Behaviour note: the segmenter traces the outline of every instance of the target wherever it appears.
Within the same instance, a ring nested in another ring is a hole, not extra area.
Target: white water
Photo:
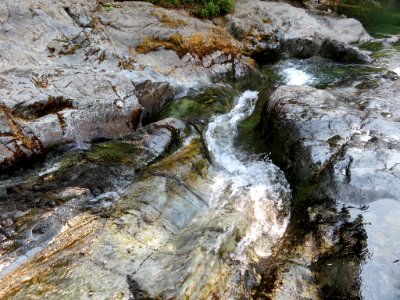
[[[398,75],[400,76],[400,67],[397,67],[393,69],[393,73],[394,72]]]
[[[205,140],[214,163],[203,177],[192,183],[186,176],[185,166],[178,161],[171,171],[179,181],[185,182],[196,194],[190,192],[180,184],[174,184],[175,180],[167,180],[162,177],[146,177],[133,183],[126,195],[120,199],[118,210],[121,214],[107,222],[104,228],[96,234],[96,238],[83,243],[82,249],[90,249],[90,254],[80,256],[68,265],[68,274],[60,276],[57,272],[48,276],[64,288],[56,291],[45,289],[46,295],[57,293],[75,298],[111,298],[121,295],[121,289],[128,295],[126,280],[128,273],[152,297],[170,299],[208,299],[212,297],[220,299],[245,299],[251,291],[251,280],[258,278],[257,270],[248,266],[258,264],[260,258],[270,256],[273,247],[282,236],[287,226],[290,191],[282,172],[269,161],[254,158],[239,151],[235,146],[239,123],[251,115],[259,94],[247,91],[241,96],[232,111],[212,118],[205,133]],[[119,194],[111,192],[92,200],[108,205],[115,199],[119,198]],[[39,281],[20,293],[32,292],[39,285],[40,297],[44,298]],[[67,249],[60,255],[63,260],[71,249]],[[184,144],[190,144],[190,135]],[[138,203],[146,203],[137,208]],[[108,287],[103,289],[105,281]]]
[[[240,299],[249,292],[245,274],[257,278],[256,270],[248,266],[258,264],[261,258],[270,256],[273,247],[284,234],[288,222],[290,194],[289,186],[281,171],[270,161],[256,159],[239,151],[235,146],[239,123],[251,115],[256,105],[258,92],[246,91],[238,100],[237,105],[228,113],[212,117],[203,136],[214,164],[209,168],[205,181],[198,182],[199,186],[192,186],[201,197],[187,198],[194,205],[186,206],[179,205],[176,209],[177,215],[181,217],[192,213],[186,224],[181,224],[183,229],[171,237],[163,234],[155,240],[161,240],[165,243],[153,247],[162,251],[148,253],[144,262],[140,264],[140,271],[135,272],[135,279],[148,291],[152,291],[153,296],[161,295],[168,299],[209,299],[211,294],[220,299]],[[173,198],[168,201],[172,207]],[[151,237],[157,231],[151,230]],[[140,249],[141,256],[144,249]]]
[[[240,122],[251,115],[255,107],[258,97],[258,92],[246,91],[239,99],[237,104],[230,113],[214,117],[209,124],[205,136],[206,141],[209,151],[218,170],[214,179],[213,192],[210,202],[211,208],[224,205],[225,201],[235,202],[234,207],[241,212],[248,223],[247,230],[244,236],[237,245],[235,252],[231,254],[232,259],[240,261],[244,270],[249,260],[246,253],[249,246],[254,250],[259,257],[265,257],[270,255],[271,247],[283,234],[286,228],[288,218],[279,220],[279,214],[284,210],[282,202],[288,200],[289,188],[282,174],[271,162],[253,159],[238,151],[235,147],[234,143],[238,133],[237,129]],[[225,195],[229,189],[229,196]]]
[[[313,77],[305,72],[301,70],[297,69],[293,67],[289,67],[291,68],[284,69],[282,72],[284,79],[285,83],[288,85],[302,85],[311,84],[313,81]]]

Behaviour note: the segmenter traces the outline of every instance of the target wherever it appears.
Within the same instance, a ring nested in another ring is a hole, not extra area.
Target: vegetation
[[[143,43],[136,47],[136,51],[143,54],[163,48],[174,51],[181,57],[188,53],[195,55],[200,59],[218,50],[228,55],[231,55],[231,58],[236,57],[239,53],[239,47],[228,37],[224,31],[219,32],[214,32],[206,35],[202,33],[197,33],[188,37],[183,37],[178,34],[171,35],[167,40],[162,40],[154,38],[145,37]]]
[[[160,22],[164,23],[167,27],[172,28],[178,28],[183,27],[188,25],[186,21],[182,19],[176,19],[168,15],[163,13],[159,13],[155,11],[152,11],[151,14],[152,15],[159,19]]]
[[[235,0],[146,0],[153,3],[159,5],[166,7],[180,7],[188,9],[193,14],[203,18],[209,18],[215,16],[223,15],[232,12],[234,8],[235,4]]]

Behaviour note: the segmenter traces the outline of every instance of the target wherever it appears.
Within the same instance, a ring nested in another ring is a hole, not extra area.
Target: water
[[[338,7],[337,12],[339,15],[343,14],[347,16],[355,18],[360,21],[370,34],[376,37],[384,37],[386,36],[400,34],[400,7],[398,1],[358,1],[350,0],[343,3]]]
[[[284,182],[283,176],[271,162],[260,160],[254,160],[237,151],[234,146],[234,142],[237,135],[237,129],[239,122],[250,116],[255,108],[259,93],[247,91],[239,99],[237,104],[229,113],[213,118],[209,124],[205,134],[206,142],[215,164],[220,169],[215,176],[213,188],[214,192],[210,201],[211,207],[220,205],[221,192],[229,187],[231,198],[236,199],[239,208],[245,212],[250,206],[254,210],[252,224],[249,224],[249,230],[239,244],[236,251],[232,256],[247,264],[248,258],[243,257],[245,249],[253,243],[258,243],[256,250],[257,256],[264,257],[270,255],[272,246],[284,233],[287,223],[287,219],[279,222],[279,210],[283,210],[286,199],[281,198],[289,192],[287,185],[277,185],[278,177]]]
[[[368,246],[371,258],[365,265],[361,272],[362,282],[362,294],[365,299],[400,299],[400,293],[400,222],[398,216],[400,209],[400,203],[391,199],[380,199],[370,204],[367,212],[363,213],[368,239]],[[360,212],[353,211],[354,215]]]
[[[340,86],[347,85],[350,83],[356,84],[371,78],[384,74],[386,71],[386,66],[381,64],[371,65],[363,65],[339,63],[318,57],[315,57],[307,59],[289,59],[281,61],[273,65],[263,67],[263,72],[273,80],[288,85],[308,85],[323,89]]]
[[[282,71],[282,75],[284,79],[285,84],[290,85],[311,85],[313,82],[313,77],[302,70],[298,69],[294,67],[288,67],[290,68],[286,68]]]
[[[202,91],[199,95],[188,89],[181,90],[184,97],[168,104],[154,119],[162,119],[170,116],[189,119],[205,129],[203,138],[211,158],[212,166],[205,158],[200,135],[193,128],[182,144],[164,158],[137,174],[135,168],[124,168],[128,164],[136,165],[136,150],[122,141],[93,145],[93,152],[83,153],[90,149],[87,145],[77,145],[76,169],[91,170],[90,164],[97,163],[96,168],[109,164],[111,169],[98,178],[93,175],[90,188],[105,177],[116,178],[126,171],[122,190],[100,193],[91,200],[106,209],[113,208],[105,217],[89,211],[72,216],[50,243],[32,248],[18,258],[8,268],[12,274],[8,282],[13,286],[9,295],[15,299],[38,298],[74,299],[93,298],[127,299],[133,290],[150,297],[185,299],[203,299],[213,297],[221,299],[251,298],[251,289],[262,275],[259,267],[266,262],[275,264],[275,246],[281,241],[289,223],[291,192],[283,173],[262,153],[255,152],[249,145],[257,145],[260,136],[252,131],[258,121],[251,118],[257,106],[258,93],[254,91],[246,91],[240,95],[230,88],[217,87]],[[362,212],[368,237],[369,258],[361,270],[362,285],[361,292],[365,299],[399,299],[399,289],[388,289],[387,286],[399,287],[399,223],[395,215],[400,209],[397,201],[381,199],[370,204],[368,211]],[[335,89],[351,85],[356,86],[384,75],[388,69],[400,75],[400,61],[396,45],[362,45],[370,50],[376,60],[373,65],[342,64],[319,58],[285,60],[264,68],[263,72],[279,84],[296,85],[309,85],[323,89]],[[339,7],[339,13],[360,17],[371,34],[378,37],[399,33],[398,10],[374,6],[362,8],[348,5]],[[289,278],[292,285],[301,290],[318,288],[308,267],[303,265],[303,257],[294,257],[299,266],[307,271],[311,281],[295,281]],[[57,161],[42,168],[35,175],[50,181],[67,162]],[[71,180],[76,174],[68,173],[64,180]],[[20,182],[34,182],[35,178],[24,178]],[[125,165],[122,171],[115,167],[116,163]],[[0,299],[3,295],[1,289],[5,285],[0,280]],[[300,254],[312,256],[312,249]],[[349,261],[337,259],[336,263],[343,264]],[[7,269],[7,265],[0,262],[0,269]],[[7,187],[16,183],[5,182]],[[34,212],[32,219],[40,217]],[[31,225],[21,222],[21,227]]]

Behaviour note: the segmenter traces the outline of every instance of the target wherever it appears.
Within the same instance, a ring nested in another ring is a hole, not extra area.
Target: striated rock
[[[0,208],[2,216],[0,221],[11,220],[0,224],[0,233],[10,233],[0,243],[0,281],[7,273],[12,271],[20,263],[12,264],[19,256],[29,253],[30,250],[45,244],[60,233],[61,228],[77,215],[86,212],[99,216],[107,216],[112,210],[116,202],[120,197],[119,191],[125,186],[134,180],[136,173],[153,162],[167,152],[172,145],[179,143],[183,136],[187,125],[179,120],[170,118],[144,127],[122,140],[111,141],[95,144],[90,149],[84,148],[71,148],[63,155],[49,160],[48,165],[41,170],[28,170],[22,175],[12,177],[2,181],[0,187]]]
[[[327,15],[318,15],[308,10],[291,6],[290,4],[278,2],[238,0],[236,11],[233,15],[227,17],[228,21],[225,25],[228,31],[240,41],[245,53],[262,63],[275,61],[283,55],[300,58],[306,58],[317,55],[345,62],[351,62],[364,63],[371,61],[366,53],[349,44],[363,42],[371,39],[364,29],[360,22],[354,19],[339,18]]]

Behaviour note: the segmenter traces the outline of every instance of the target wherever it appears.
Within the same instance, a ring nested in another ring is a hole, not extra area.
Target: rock
[[[324,15],[318,15],[309,10],[292,6],[286,3],[278,2],[241,0],[237,2],[236,12],[227,17],[228,21],[225,25],[228,31],[240,41],[244,52],[261,63],[275,61],[283,55],[300,58],[307,58],[315,55],[319,55],[339,61],[365,63],[371,61],[366,53],[349,45],[353,43],[365,42],[371,39],[362,26],[357,20]],[[339,49],[339,54],[335,53]]]
[[[149,117],[176,96],[182,95],[191,87],[198,85],[209,85],[215,80],[228,76],[244,75],[255,70],[249,59],[233,55],[239,44],[221,28],[189,16],[183,12],[169,11],[145,2],[130,1],[105,5],[94,0],[84,1],[79,0],[54,2],[48,0],[38,3],[34,1],[16,2],[8,0],[1,5],[0,42],[0,105],[7,115],[0,114],[0,133],[8,139],[1,139],[0,169],[6,169],[23,160],[27,161],[57,145],[76,142],[87,142],[99,139],[115,139],[131,133],[141,127],[141,120]],[[217,46],[207,40],[218,40]]]
[[[99,143],[86,150],[78,149],[71,149],[62,156],[50,161],[48,166],[41,170],[29,170],[20,176],[15,176],[1,182],[0,205],[2,216],[0,227],[0,234],[7,234],[7,239],[0,241],[0,250],[2,254],[0,260],[3,267],[0,271],[0,279],[14,268],[10,263],[17,257],[26,253],[30,250],[47,243],[56,236],[69,220],[84,212],[100,216],[107,216],[112,210],[120,195],[117,191],[132,181],[138,172],[166,153],[171,146],[180,143],[187,125],[179,120],[170,118],[146,126],[122,140]]]
[[[278,253],[283,253],[284,249],[292,249],[283,254],[277,254],[276,260],[281,260],[284,266],[268,272],[278,277],[275,291],[279,298],[317,297],[306,293],[302,284],[300,289],[293,285],[293,278],[312,289],[318,285],[325,297],[329,292],[348,298],[356,298],[373,290],[384,282],[374,276],[378,269],[381,278],[388,278],[396,272],[391,259],[396,251],[387,249],[388,240],[399,234],[390,214],[391,210],[399,207],[400,177],[400,130],[398,124],[400,114],[397,96],[400,90],[400,80],[385,75],[374,79],[378,81],[374,89],[364,89],[358,82],[326,91],[307,86],[281,86],[273,94],[266,105],[263,123],[272,150],[270,155],[288,174],[295,192],[292,219],[294,236],[283,243]],[[398,281],[392,281],[379,295],[395,295],[398,291],[396,287]],[[386,227],[388,236],[385,242],[375,242],[382,238],[378,232]],[[304,232],[299,228],[303,222],[313,225]],[[377,254],[367,257],[368,250]],[[302,235],[303,242],[297,242]],[[303,269],[299,265],[311,267]],[[288,263],[293,258],[296,262]]]
[[[371,59],[367,53],[349,45],[349,44],[339,41],[330,39],[326,39],[322,44],[319,53],[320,56],[337,61],[341,61],[351,63],[367,63],[371,62]]]
[[[333,182],[334,198],[346,203],[366,204],[382,197],[397,199],[400,186],[397,182],[399,175],[394,167],[397,163],[400,132],[396,123],[398,116],[398,110],[394,95],[398,92],[400,80],[389,83],[383,83],[372,95],[370,91],[361,91],[354,89],[345,89],[346,99],[339,90],[331,93],[306,86],[282,86],[271,96],[265,118],[266,130],[274,129],[274,133],[270,132],[271,142],[282,150],[282,154],[278,160],[293,171],[297,176],[297,181],[307,181],[321,173],[330,170]]]

